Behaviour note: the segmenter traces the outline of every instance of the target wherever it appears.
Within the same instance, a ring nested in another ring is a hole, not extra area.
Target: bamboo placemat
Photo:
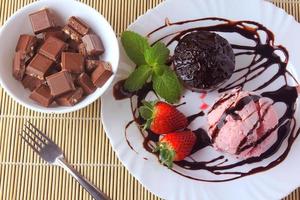
[[[100,99],[88,107],[77,112],[60,115],[36,113],[25,108],[14,101],[0,88],[0,199],[6,200],[11,199],[33,199],[37,200],[46,199],[92,199],[89,195],[82,187],[60,168],[47,165],[30,149],[22,143],[17,133],[22,127],[25,121],[30,120],[39,127],[44,129],[48,134],[64,151],[71,164],[106,193],[114,200],[158,200],[159,198],[152,194],[137,182],[122,165],[115,155],[103,130],[100,117]],[[93,7],[105,16],[112,25],[116,33],[119,34],[133,21],[149,9],[159,4],[162,0],[83,0],[83,2]],[[6,19],[18,9],[32,2],[34,0],[0,0],[0,24],[4,23]],[[283,8],[289,13],[295,16],[298,21],[300,18],[300,0],[272,0],[276,5]],[[300,200],[300,188],[285,199],[287,200]]]

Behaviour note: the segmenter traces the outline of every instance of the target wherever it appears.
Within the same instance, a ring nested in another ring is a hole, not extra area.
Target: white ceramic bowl
[[[0,81],[1,85],[12,98],[24,106],[33,110],[46,113],[65,113],[75,111],[85,107],[99,98],[108,88],[112,82],[117,71],[119,59],[119,48],[115,33],[108,22],[101,14],[94,9],[82,3],[72,0],[42,0],[26,6],[22,8],[12,15],[0,29]],[[12,75],[12,62],[17,42],[20,34],[33,34],[28,15],[45,7],[52,9],[58,16],[62,24],[66,23],[67,19],[71,16],[78,16],[88,24],[89,24],[95,33],[101,37],[106,51],[102,56],[102,59],[111,63],[114,74],[105,84],[103,87],[99,88],[92,94],[87,97],[82,101],[74,106],[70,107],[54,106],[47,108],[41,106],[29,98],[30,91],[23,88],[22,84],[14,79]]]

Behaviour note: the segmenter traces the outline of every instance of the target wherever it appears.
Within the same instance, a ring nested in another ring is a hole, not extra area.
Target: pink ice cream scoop
[[[277,131],[278,117],[271,100],[254,93],[243,91],[239,89],[235,89],[229,93],[223,95],[212,107],[208,114],[209,133],[214,147],[218,150],[234,155],[240,158],[258,157],[259,156],[266,151],[274,144],[277,139]]]

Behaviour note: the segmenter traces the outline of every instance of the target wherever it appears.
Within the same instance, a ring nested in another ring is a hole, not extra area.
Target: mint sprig
[[[137,65],[141,65],[146,64],[145,58],[144,55],[145,51],[150,48],[150,46],[146,38],[145,38],[134,32],[130,31],[126,31],[122,33],[121,41],[128,57]]]
[[[126,90],[130,91],[128,92],[133,92],[138,90],[141,89],[146,82],[152,74],[153,72],[151,68],[147,65],[140,65],[142,66],[138,66],[130,75],[125,82],[124,86]]]
[[[162,98],[170,103],[174,103],[178,101],[181,95],[182,89],[180,82],[174,71],[171,70],[170,67],[165,64],[169,56],[170,52],[164,43],[160,42],[155,43],[152,47],[148,42],[147,39],[140,35],[134,32],[130,31],[124,31],[121,37],[121,41],[128,57],[137,65],[136,69],[133,71],[125,82],[124,88],[131,92],[137,91],[141,89],[146,82],[152,81],[154,91]]]
[[[160,96],[164,98],[167,102],[171,103],[175,103],[176,102],[180,99],[182,88],[182,87],[178,80],[177,76],[174,71],[170,69],[165,69],[162,75],[157,75],[155,74],[152,79],[153,81],[153,88],[156,93]]]

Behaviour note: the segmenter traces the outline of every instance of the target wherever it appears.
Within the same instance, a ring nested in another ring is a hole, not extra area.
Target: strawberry
[[[150,128],[151,131],[157,134],[164,134],[172,132],[186,128],[188,124],[188,121],[186,117],[179,111],[173,106],[167,103],[154,101],[155,102],[149,102],[143,101],[144,105],[139,108],[139,111],[142,117],[146,120],[146,125],[145,123],[144,129]]]
[[[159,151],[160,157],[159,157],[162,164],[166,165],[167,167],[172,168],[173,164],[173,161],[180,161],[189,156],[192,150],[192,149],[196,142],[196,136],[194,132],[190,131],[183,131],[181,132],[176,132],[167,134],[161,138],[157,145],[157,146],[154,151],[157,152]]]

